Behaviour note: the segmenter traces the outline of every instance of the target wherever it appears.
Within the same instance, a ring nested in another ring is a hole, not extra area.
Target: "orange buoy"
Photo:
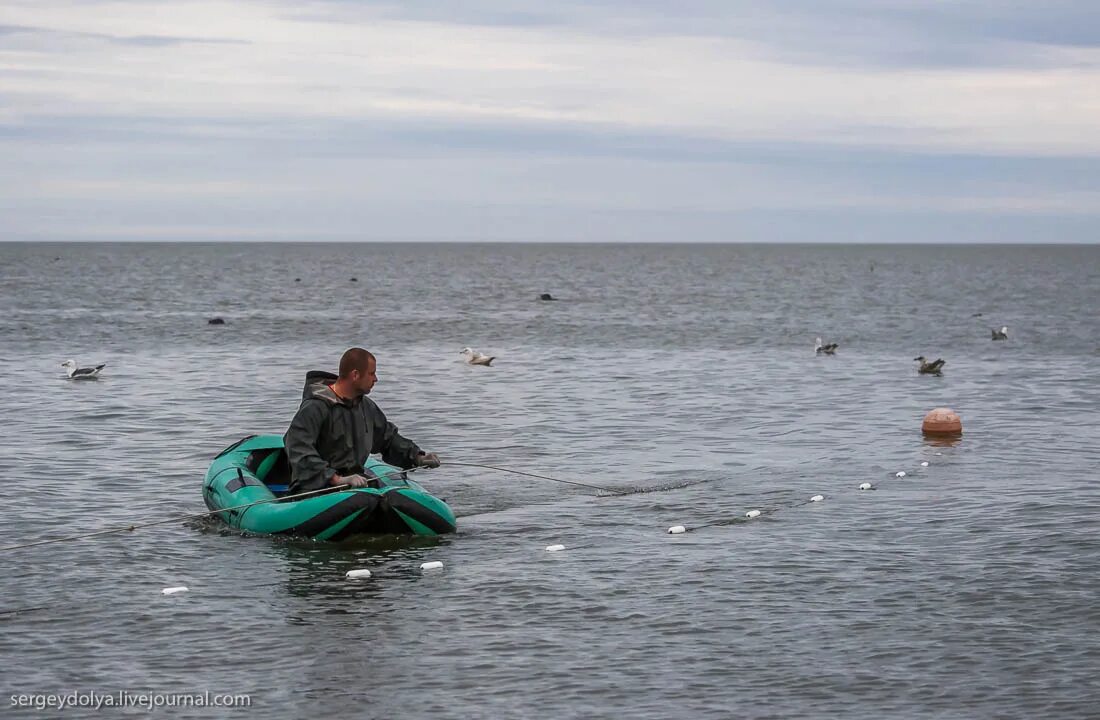
[[[962,430],[961,418],[956,412],[948,408],[935,408],[927,413],[922,424],[922,432],[931,435],[962,435]]]

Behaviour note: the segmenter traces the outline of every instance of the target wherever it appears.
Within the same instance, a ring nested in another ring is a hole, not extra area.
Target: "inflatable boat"
[[[447,504],[426,491],[402,470],[372,458],[364,462],[364,474],[370,482],[369,487],[312,494],[300,499],[285,498],[291,473],[281,435],[247,436],[215,456],[202,485],[204,501],[211,511],[223,511],[216,515],[233,528],[258,535],[289,535],[336,541],[358,534],[411,534],[431,536],[454,532],[456,528],[455,516]]]

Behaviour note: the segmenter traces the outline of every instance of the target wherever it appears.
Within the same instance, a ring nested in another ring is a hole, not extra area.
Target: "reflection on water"
[[[935,448],[953,447],[957,447],[962,444],[963,440],[962,434],[956,435],[934,435],[924,434],[923,439],[924,445]]]

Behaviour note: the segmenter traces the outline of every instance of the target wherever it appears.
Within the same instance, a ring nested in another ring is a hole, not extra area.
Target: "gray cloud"
[[[302,10],[256,2],[227,3],[224,18],[186,14],[166,20],[140,11],[160,3],[127,3],[117,19],[43,2],[22,15],[0,13],[0,55],[7,71],[0,81],[0,239],[225,239],[817,241],[1097,241],[1100,228],[1100,155],[1089,131],[1096,119],[1091,69],[1097,64],[1097,11],[1083,2],[1001,8],[966,0],[955,4],[787,1],[774,3],[662,2],[395,4],[326,3]]]
[[[1100,4],[1086,0],[1055,0],[1039,3],[990,3],[986,0],[958,0],[946,4],[914,0],[781,0],[765,3],[752,1],[698,0],[670,3],[663,0],[601,0],[536,4],[498,0],[479,0],[461,4],[414,0],[379,7],[339,2],[327,4],[337,15],[374,13],[393,18],[450,23],[570,28],[628,35],[700,35],[741,39],[756,44],[761,55],[796,62],[840,65],[863,64],[909,67],[1026,67],[1045,63],[1042,59],[1018,47],[1021,43],[1074,47],[1100,47]]]
[[[70,38],[100,40],[108,43],[152,47],[163,47],[190,44],[215,44],[248,45],[248,41],[233,39],[160,35],[114,35],[90,32],[71,32],[59,31],[48,28],[22,25],[0,25],[0,37],[20,35],[27,36],[38,36],[47,40],[62,40]]]
[[[311,234],[320,239],[658,240],[943,241],[1090,240],[1100,220],[1100,158],[1008,157],[900,153],[882,149],[855,151],[828,145],[724,143],[688,136],[620,134],[595,129],[564,131],[551,124],[519,130],[502,125],[309,123],[271,120],[262,128],[205,117],[182,124],[169,118],[136,120],[57,118],[38,127],[0,134],[0,150],[12,161],[0,175],[9,231],[24,237],[163,237],[167,239],[293,239]]]

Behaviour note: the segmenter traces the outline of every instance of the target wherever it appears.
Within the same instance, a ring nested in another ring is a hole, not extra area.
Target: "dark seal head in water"
[[[539,298],[542,301],[554,301],[555,299],[551,294],[547,293],[542,293]]]
[[[208,325],[223,325],[227,323],[223,318],[219,317],[216,317],[208,319]]]

